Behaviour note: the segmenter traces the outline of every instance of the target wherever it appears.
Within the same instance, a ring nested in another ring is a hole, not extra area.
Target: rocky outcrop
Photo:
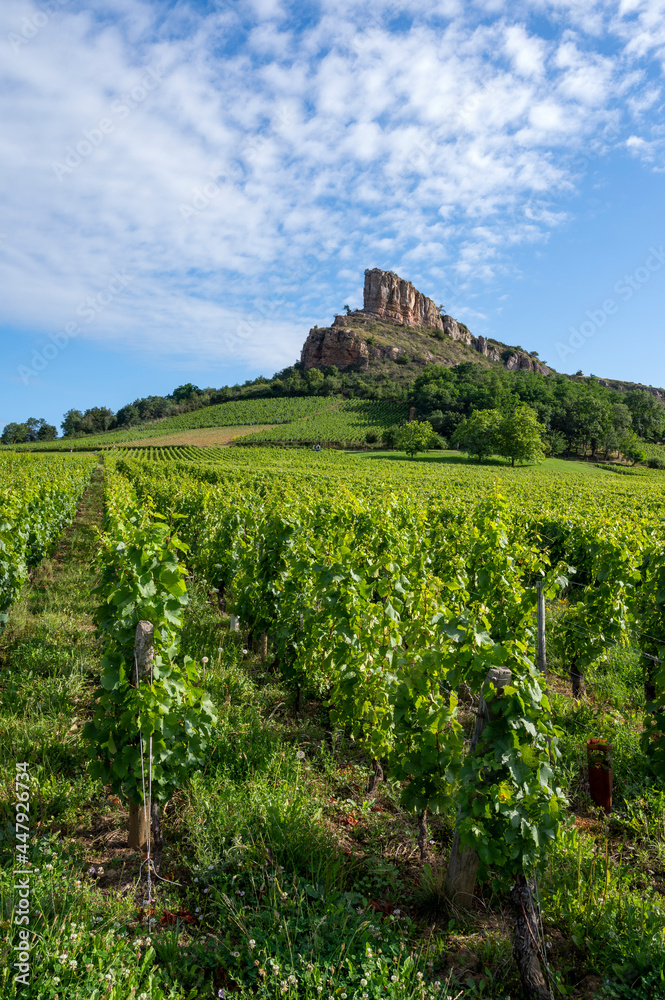
[[[326,328],[315,328],[310,331],[301,353],[301,362],[306,370],[314,367],[323,368],[335,366],[339,369],[356,369],[363,370],[368,367],[370,354],[368,345],[359,333],[351,329],[339,325]]]
[[[530,355],[471,333],[466,326],[448,315],[442,315],[433,300],[420,293],[411,283],[400,278],[394,273],[375,268],[365,271],[364,308],[345,315],[337,315],[331,327],[311,329],[302,350],[301,361],[305,369],[336,367],[340,370],[366,370],[372,361],[387,360],[395,361],[406,352],[404,347],[376,346],[367,342],[367,335],[364,330],[370,320],[378,319],[387,324],[393,323],[420,330],[431,337],[420,338],[415,354],[420,363],[449,363],[442,359],[441,353],[425,346],[423,339],[430,344],[441,335],[431,336],[433,330],[440,330],[454,341],[460,341],[490,360],[502,363],[510,370],[532,370],[547,374],[552,370]],[[354,325],[359,326],[361,330],[353,329]]]
[[[627,392],[634,389],[640,389],[651,393],[661,404],[665,405],[665,389],[639,383],[626,382],[612,379],[610,380],[602,379],[598,379],[598,384],[604,387],[613,389],[622,392]],[[583,379],[587,380],[586,375]]]
[[[518,351],[488,342],[484,336],[473,336],[466,326],[459,323],[450,316],[444,315],[442,319],[444,332],[455,341],[462,341],[484,356],[498,362],[502,362],[508,370],[530,370],[546,374],[550,373],[551,369],[536,358],[522,351]]]
[[[409,282],[400,278],[393,272],[388,272],[375,268],[365,272],[363,312],[408,326],[414,327],[443,329],[443,324],[438,307],[432,300],[422,294]]]

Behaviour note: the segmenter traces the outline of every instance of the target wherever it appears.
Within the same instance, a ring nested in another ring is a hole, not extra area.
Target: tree
[[[55,440],[57,437],[57,429],[55,425],[50,425],[42,418],[39,422],[39,427],[37,433],[37,440],[42,441]]]
[[[75,436],[81,432],[81,424],[83,420],[83,414],[80,410],[74,409],[70,409],[65,413],[61,424],[61,428],[65,437],[71,437]]]
[[[665,407],[648,391],[641,389],[633,389],[626,394],[626,403],[631,412],[633,427],[639,436],[648,440],[657,440],[662,436],[665,423]]]
[[[11,422],[4,427],[0,440],[2,444],[14,444],[24,442],[28,440],[28,430],[25,423],[21,423]]]
[[[629,432],[620,442],[620,452],[634,465],[638,462],[644,462],[647,456],[640,440],[634,432]]]
[[[564,435],[557,431],[550,431],[544,439],[544,449],[547,454],[555,456],[562,454],[567,450],[567,443]]]
[[[311,368],[307,373],[307,380],[311,394],[315,394],[324,387],[324,375],[318,368]]]
[[[31,416],[26,422],[25,425],[27,429],[27,441],[34,442],[38,440],[38,433],[40,425],[40,420]]]
[[[114,412],[107,407],[93,407],[86,410],[80,422],[79,429],[83,434],[95,434],[104,432],[108,429],[114,417]]]
[[[513,412],[502,419],[497,432],[497,446],[500,454],[511,459],[511,464],[514,468],[516,458],[521,462],[538,462],[544,459],[543,445],[541,434],[544,430],[543,425],[539,423],[533,410],[528,405],[522,405],[515,408]]]
[[[390,449],[395,449],[397,445],[397,441],[399,429],[395,426],[390,426],[383,431],[381,438],[383,444]]]
[[[171,398],[177,403],[179,403],[190,399],[191,397],[200,392],[199,387],[191,383],[187,383],[174,389]]]
[[[408,423],[399,429],[397,436],[397,448],[406,452],[410,457],[414,457],[416,453],[426,451],[430,445],[433,437],[433,430],[431,424],[427,421],[419,421],[415,420]]]
[[[115,424],[119,427],[129,427],[140,421],[140,412],[137,405],[133,404],[126,404],[116,413]]]
[[[500,411],[484,409],[473,412],[469,418],[459,425],[452,438],[453,442],[459,445],[462,450],[470,455],[477,455],[479,464],[485,458],[496,451],[498,434],[502,419]]]

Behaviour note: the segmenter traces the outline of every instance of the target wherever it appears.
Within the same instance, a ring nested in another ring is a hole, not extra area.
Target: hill
[[[553,371],[534,354],[481,336],[475,337],[465,325],[444,312],[410,283],[392,272],[375,269],[365,271],[363,308],[335,316],[332,326],[311,329],[302,350],[301,363],[305,371],[313,368],[324,369],[334,367],[341,371],[371,372],[387,368],[402,381],[410,378],[426,364],[456,365],[465,361],[472,361],[487,367],[502,367],[508,370],[526,370],[547,374]]]
[[[558,373],[531,351],[477,335],[396,273],[375,268],[365,272],[363,308],[336,315],[330,327],[312,327],[303,345],[300,361],[267,379],[264,375],[240,385],[201,389],[188,383],[164,397],[148,396],[122,406],[116,413],[103,406],[67,411],[62,422],[65,437],[56,441],[56,428],[32,418],[23,424],[8,424],[1,436],[6,446],[42,450],[88,450],[122,444],[135,447],[157,438],[166,446],[217,446],[232,443],[317,444],[341,447],[360,447],[391,439],[385,432],[413,417],[428,421],[443,440],[454,441],[457,428],[476,410],[494,409],[506,414],[522,403],[532,408],[544,432],[546,449],[552,454],[635,455],[662,462],[662,452],[644,451],[643,444],[656,449],[665,431],[665,390],[629,382]]]

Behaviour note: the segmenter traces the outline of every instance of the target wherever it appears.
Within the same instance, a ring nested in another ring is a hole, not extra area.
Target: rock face
[[[302,350],[301,359],[305,369],[337,366],[340,370],[345,369],[367,369],[370,353],[367,344],[357,331],[337,325],[320,329],[315,328],[310,331]]]
[[[311,329],[301,352],[301,361],[305,369],[335,367],[341,370],[366,370],[372,361],[384,359],[396,361],[405,348],[384,346],[376,347],[366,342],[367,333],[353,329],[354,322],[362,327],[371,319],[380,319],[383,323],[409,327],[431,334],[432,330],[440,330],[454,341],[461,341],[480,354],[496,362],[502,362],[509,370],[532,370],[547,374],[552,370],[529,354],[489,342],[484,337],[472,335],[468,328],[448,315],[442,315],[433,300],[420,293],[411,283],[402,279],[393,272],[387,272],[377,268],[365,271],[364,308],[345,316],[337,315],[331,327]],[[421,342],[417,353],[424,363],[442,363],[440,353],[424,347]]]
[[[386,272],[377,268],[365,271],[363,312],[413,327],[429,327],[443,329],[443,323],[436,304],[417,290],[410,282],[400,278],[393,272]]]
[[[644,390],[652,394],[661,404],[665,405],[665,389],[639,383],[626,382],[615,380],[598,379],[598,385],[623,392],[627,392],[634,389],[639,389]]]

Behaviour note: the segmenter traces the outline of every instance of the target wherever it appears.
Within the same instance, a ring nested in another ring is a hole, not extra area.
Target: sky
[[[185,382],[216,387],[270,374],[297,360],[310,326],[327,326],[346,303],[361,308],[365,268],[393,269],[478,334],[532,350],[558,370],[665,386],[662,309],[665,289],[665,120],[664,116],[665,0],[416,0],[367,4],[358,0],[203,0],[187,2],[126,0],[4,0],[0,8],[0,426],[33,416],[58,425],[66,409],[105,405],[115,410],[138,396],[167,393]]]

